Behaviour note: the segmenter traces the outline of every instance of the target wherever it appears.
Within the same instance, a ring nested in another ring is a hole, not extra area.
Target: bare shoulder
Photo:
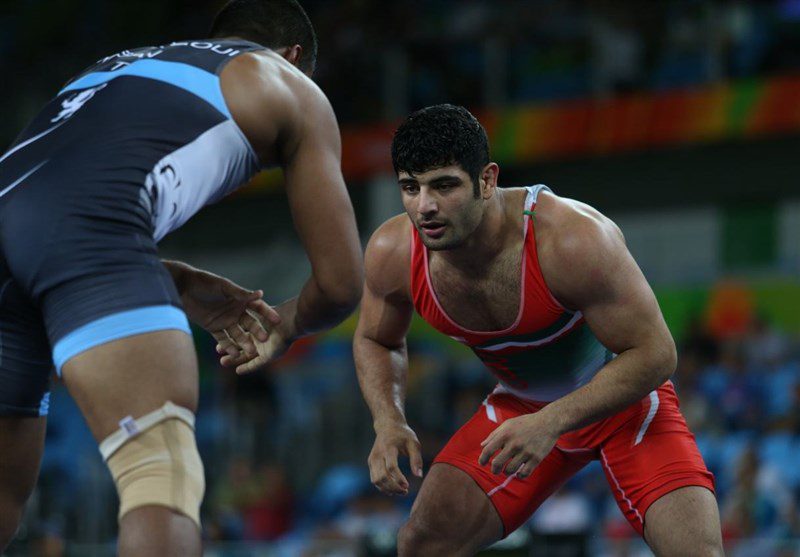
[[[624,238],[620,229],[613,221],[591,206],[576,200],[560,197],[548,191],[543,191],[539,197],[536,209],[536,218],[537,236],[542,235],[542,243],[550,250],[554,250],[558,256],[570,256],[587,255],[587,252],[593,252],[602,247],[612,248],[624,243]]]
[[[561,197],[546,191],[541,193],[537,203],[535,219],[537,247],[540,263],[546,282],[557,299],[570,306],[582,290],[601,287],[622,261],[629,256],[621,230],[613,221],[589,205],[572,199]]]
[[[410,283],[409,279],[411,259],[411,226],[407,214],[400,214],[384,222],[373,234],[367,246],[365,259],[367,284],[371,291],[377,295],[385,297],[395,295],[410,297]]]
[[[331,106],[326,96],[315,83],[298,69],[273,51],[265,50],[240,55],[227,64],[221,75],[221,85],[224,97],[234,119],[259,152],[270,159],[277,142],[284,141],[290,144],[297,142],[310,126],[333,127],[338,137],[338,130]]]

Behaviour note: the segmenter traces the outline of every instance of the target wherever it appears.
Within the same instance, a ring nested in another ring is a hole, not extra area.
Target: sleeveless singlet
[[[496,377],[499,382],[495,392],[506,392],[527,400],[550,401],[557,399],[589,381],[614,355],[599,342],[586,324],[581,313],[567,310],[553,296],[545,283],[539,264],[535,236],[535,208],[538,195],[546,186],[538,185],[527,188],[523,219],[524,233],[520,308],[515,322],[506,330],[486,332],[465,329],[449,317],[439,302],[431,281],[428,262],[428,253],[416,229],[412,225],[411,288],[414,307],[421,317],[441,332],[470,347]]]
[[[95,184],[98,189],[109,183],[144,187],[141,201],[152,218],[153,235],[157,241],[179,227],[205,205],[215,202],[243,184],[260,169],[258,158],[242,132],[233,120],[222,93],[219,76],[226,64],[241,54],[266,49],[255,43],[239,40],[176,41],[168,45],[126,50],[103,58],[74,78],[46,105],[0,159],[0,197],[4,196],[45,165],[63,168],[65,183]]]

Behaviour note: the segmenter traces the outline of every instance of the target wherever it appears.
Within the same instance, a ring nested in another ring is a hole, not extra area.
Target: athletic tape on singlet
[[[53,349],[53,360],[59,377],[62,366],[71,358],[87,350],[105,343],[134,335],[163,330],[176,329],[191,335],[191,331],[185,314],[181,309],[167,305],[161,305],[135,309],[113,314],[88,323],[66,335],[56,343]]]
[[[119,77],[128,76],[147,78],[163,82],[185,90],[201,98],[213,106],[227,118],[231,117],[220,88],[218,75],[184,63],[159,60],[139,60],[117,70],[102,72],[92,72],[76,80],[60,91],[59,95],[70,91],[94,87],[111,81]]]

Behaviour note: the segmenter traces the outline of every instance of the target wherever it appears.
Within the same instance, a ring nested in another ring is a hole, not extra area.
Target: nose
[[[429,217],[435,215],[438,211],[438,203],[434,195],[433,196],[427,187],[421,187],[418,198],[418,211],[422,216]]]

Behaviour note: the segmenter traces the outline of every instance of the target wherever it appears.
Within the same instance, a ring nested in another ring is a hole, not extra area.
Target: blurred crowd
[[[800,2],[796,0],[671,0],[657,3],[628,0],[602,0],[594,2],[533,0],[429,0],[424,2],[351,0],[304,0],[321,42],[317,81],[330,98],[341,123],[371,122],[400,116],[415,108],[447,101],[473,108],[691,86],[718,81],[798,71],[800,64]],[[219,0],[158,2],[154,0],[120,3],[85,0],[77,10],[74,2],[33,0],[0,12],[0,67],[11,83],[0,95],[4,105],[16,108],[0,126],[0,144],[9,142],[29,118],[69,78],[103,54],[137,46],[205,36]]]

